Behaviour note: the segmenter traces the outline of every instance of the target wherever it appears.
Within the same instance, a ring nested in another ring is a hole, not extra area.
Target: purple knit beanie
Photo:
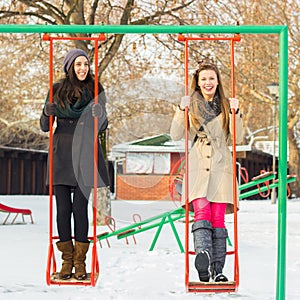
[[[72,64],[77,57],[82,56],[86,57],[89,61],[88,56],[85,51],[84,51],[80,49],[74,49],[70,51],[69,51],[65,57],[64,60],[63,65],[63,69],[66,74],[67,74]]]

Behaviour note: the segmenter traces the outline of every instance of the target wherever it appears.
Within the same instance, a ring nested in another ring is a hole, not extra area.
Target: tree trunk
[[[105,216],[111,216],[111,205],[110,192],[110,188],[109,186],[107,187],[97,188],[97,202],[96,206],[97,210],[97,225],[105,225]],[[103,154],[105,161],[107,161],[107,136],[106,131],[101,131],[103,132],[99,132],[99,138],[100,144]],[[92,188],[92,195],[94,198],[94,191]]]
[[[96,222],[97,226],[99,226],[106,225],[105,218],[107,216],[111,216],[111,205],[110,192],[110,188],[108,187],[100,187],[102,188],[97,188],[97,195],[96,210],[97,208]],[[92,189],[91,196],[92,194],[93,208],[94,206],[94,189]]]
[[[299,149],[298,149],[295,137],[294,138],[293,127],[292,129],[288,129],[289,153],[289,165],[288,163],[289,169],[289,174],[293,174],[297,175],[297,180],[294,182],[290,184],[291,191],[291,195],[295,196],[296,197],[300,197],[300,184],[299,186],[300,170],[299,166],[300,164],[300,156]]]

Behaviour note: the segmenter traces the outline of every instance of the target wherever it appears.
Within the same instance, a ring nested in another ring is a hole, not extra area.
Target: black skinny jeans
[[[73,212],[74,224],[74,237],[76,241],[81,242],[88,242],[88,200],[85,195],[89,195],[91,189],[87,187],[85,191],[81,190],[78,185],[75,187],[64,185],[54,185],[54,193],[56,198],[57,216],[57,226],[59,238],[61,242],[72,240],[71,220],[71,216]],[[73,200],[72,197],[72,191],[73,193]]]

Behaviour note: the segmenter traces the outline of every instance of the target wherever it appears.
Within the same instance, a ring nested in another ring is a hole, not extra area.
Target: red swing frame
[[[98,118],[94,116],[94,183],[93,212],[93,236],[88,238],[92,243],[92,248],[91,271],[87,279],[82,281],[74,280],[58,280],[52,277],[56,272],[56,263],[53,244],[53,240],[58,238],[57,236],[53,236],[53,133],[52,135],[53,127],[53,116],[50,116],[49,135],[49,241],[46,274],[46,281],[48,285],[88,285],[95,286],[98,278],[100,270],[96,247],[97,243],[96,223],[97,213],[97,181],[98,149]],[[98,45],[99,41],[104,41],[106,38],[103,33],[96,37],[53,37],[48,34],[44,34],[42,40],[50,42],[49,61],[49,102],[53,104],[53,40],[92,40],[95,44],[94,60],[95,68],[95,73],[94,96],[98,94],[98,70]],[[98,104],[98,97],[95,96],[94,101]]]
[[[238,248],[238,239],[237,216],[237,195],[236,172],[236,119],[235,110],[232,109],[233,118],[232,127],[233,136],[232,143],[232,157],[233,179],[234,212],[234,250],[227,253],[227,255],[234,255],[234,281],[222,282],[218,283],[212,282],[190,282],[189,261],[189,255],[195,253],[189,250],[189,212],[186,208],[185,215],[185,284],[187,292],[200,293],[220,293],[229,292],[227,293],[237,292],[239,284],[239,271]],[[210,41],[215,40],[230,40],[231,58],[231,97],[235,97],[235,88],[234,65],[234,43],[241,40],[240,34],[236,34],[232,37],[186,37],[181,34],[178,37],[178,41],[184,42],[185,50],[185,95],[188,95],[188,49],[188,42],[202,40]],[[188,180],[189,182],[188,171],[188,150],[188,107],[185,107],[185,190],[189,191]],[[185,206],[188,207],[189,201],[189,193],[187,192],[185,196]]]

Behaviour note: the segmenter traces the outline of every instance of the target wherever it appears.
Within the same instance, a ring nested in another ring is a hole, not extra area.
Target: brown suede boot
[[[59,251],[62,252],[62,257],[63,261],[61,270],[59,274],[59,278],[63,280],[67,280],[67,279],[71,278],[72,274],[73,264],[73,252],[74,250],[72,240],[64,242],[57,242],[56,244]]]
[[[85,280],[87,277],[85,259],[86,261],[86,254],[89,248],[90,243],[88,242],[81,242],[75,241],[74,256],[75,277],[76,279],[81,280]]]

